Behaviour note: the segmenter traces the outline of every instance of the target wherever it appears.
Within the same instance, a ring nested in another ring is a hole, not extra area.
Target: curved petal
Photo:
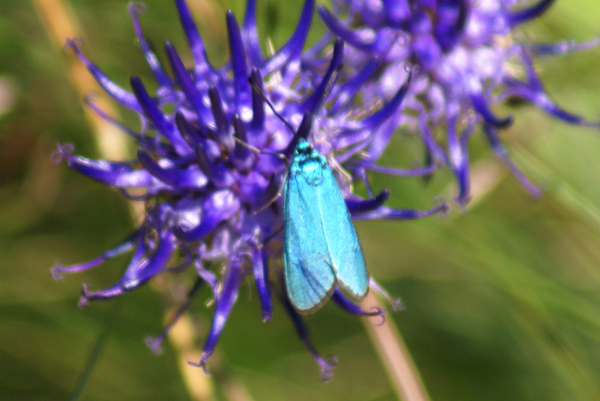
[[[174,232],[175,236],[180,239],[188,242],[201,240],[205,237],[221,222],[230,218],[239,210],[240,206],[239,200],[231,190],[220,190],[209,194],[205,197],[202,203],[202,218],[200,224],[195,228],[185,232],[181,227],[175,227]]]
[[[237,298],[242,276],[241,269],[241,265],[239,261],[235,260],[225,268],[225,274],[222,283],[221,289],[217,294],[215,307],[211,327],[198,363],[188,362],[189,365],[193,366],[200,367],[207,376],[211,373],[206,369],[206,364],[209,358],[212,354],[234,304]]]

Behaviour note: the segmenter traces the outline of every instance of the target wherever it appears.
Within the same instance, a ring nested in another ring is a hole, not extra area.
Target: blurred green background
[[[595,131],[566,125],[529,106],[497,110],[516,114],[515,126],[501,135],[528,177],[547,188],[541,200],[532,200],[500,161],[496,161],[478,134],[471,145],[476,196],[466,215],[454,204],[451,216],[408,222],[361,222],[357,224],[372,276],[407,305],[404,311],[388,315],[400,329],[433,400],[600,400],[600,138]],[[81,395],[80,400],[189,400],[173,349],[166,343],[164,354],[155,357],[143,342],[146,335],[156,335],[162,330],[166,301],[148,285],[115,301],[94,303],[82,310],[76,307],[82,282],[101,288],[116,282],[128,260],[125,256],[95,270],[67,277],[61,282],[54,281],[48,271],[59,260],[67,264],[90,260],[125,237],[132,225],[128,204],[120,193],[50,162],[57,143],[73,142],[79,155],[99,157],[79,96],[68,77],[67,60],[73,57],[55,48],[32,1],[0,0],[0,400],[69,400],[99,338],[102,348]],[[321,383],[317,366],[301,344],[281,307],[276,306],[273,322],[263,324],[256,294],[244,285],[211,363],[216,400],[393,400],[397,398],[359,320],[329,305],[307,319],[316,347],[325,355],[333,354],[340,360],[331,383]],[[136,44],[125,0],[73,0],[67,3],[83,30],[83,51],[117,82],[127,87],[129,74],[139,74],[147,84],[154,81]],[[548,91],[560,105],[595,120],[600,112],[600,48],[585,52],[540,60],[537,64]],[[545,41],[590,39],[600,34],[600,4],[595,0],[561,0],[540,20],[523,27],[519,38]],[[426,187],[421,180],[374,176],[374,187],[391,189],[393,206],[429,208],[434,195],[445,194],[450,200],[455,192],[451,175],[444,171]],[[215,65],[227,59],[224,11],[231,7],[241,19],[244,1],[189,0]],[[159,49],[163,40],[171,40],[191,64],[172,0],[147,0],[141,26]],[[262,41],[270,37],[276,46],[282,44],[295,26],[301,3],[260,0],[259,22]],[[200,344],[208,330],[212,309],[203,306],[210,294],[202,292],[192,308]],[[398,138],[383,158],[382,165],[398,166],[398,153],[409,152],[417,139]],[[325,29],[316,17],[311,41],[315,41]],[[137,128],[136,117],[122,110],[122,120]]]

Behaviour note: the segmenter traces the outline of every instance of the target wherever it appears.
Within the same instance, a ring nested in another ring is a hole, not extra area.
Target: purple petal
[[[201,261],[195,259],[194,264],[197,272],[200,277],[210,286],[212,290],[214,295],[216,291],[218,285],[218,281],[216,275],[212,272],[206,269],[203,265]]]
[[[227,188],[233,186],[236,182],[236,178],[232,173],[229,168],[224,162],[215,160],[209,155],[206,146],[204,145],[209,143],[208,141],[203,144],[199,144],[196,148],[196,156],[198,163],[200,169],[212,184],[219,188]]]
[[[105,299],[109,299],[130,291],[137,288],[145,283],[153,277],[163,271],[175,248],[175,239],[169,230],[166,230],[161,233],[160,239],[156,248],[152,254],[139,260],[135,256],[121,279],[113,286],[107,289],[98,291],[89,291],[85,285],[79,305],[83,305],[92,300]],[[144,245],[138,243],[138,249]]]
[[[63,273],[74,273],[84,271],[92,268],[102,263],[130,250],[134,248],[134,244],[138,239],[141,231],[138,229],[130,236],[113,248],[105,252],[97,258],[82,264],[67,266],[63,266],[59,261],[55,267],[51,269],[51,273],[54,278],[58,280],[63,279]]]
[[[175,114],[175,123],[178,130],[182,137],[190,147],[195,148],[204,141],[204,139],[199,132],[192,127],[189,122],[183,114],[179,110]]]
[[[540,0],[538,3],[530,7],[526,8],[516,11],[507,12],[506,19],[511,26],[515,26],[529,21],[538,17],[548,10],[555,0]]]
[[[145,170],[135,170],[129,164],[125,163],[110,162],[102,160],[93,160],[78,156],[73,156],[69,155],[67,158],[67,165],[81,174],[93,179],[111,186],[122,187],[143,187],[148,189],[161,187],[165,186],[160,184]]]
[[[200,367],[206,375],[211,375],[206,368],[206,364],[209,358],[212,354],[232,308],[237,298],[242,275],[241,270],[241,265],[239,261],[235,260],[226,268],[221,290],[217,295],[211,328],[198,363],[188,362],[189,365],[193,366]]]
[[[328,91],[334,82],[332,82],[332,78],[342,63],[343,57],[343,42],[339,37],[334,44],[332,57],[327,71],[314,91],[303,103],[300,108],[311,115],[311,118],[317,113],[329,94]],[[302,135],[300,129],[298,129],[298,135]]]
[[[194,59],[196,76],[200,79],[205,79],[205,73],[210,69],[212,69],[208,60],[203,42],[185,0],[175,0],[176,5],[182,26],[190,47],[193,59]]]
[[[73,39],[68,39],[66,45],[70,47],[84,64],[90,73],[104,90],[116,101],[122,105],[138,112],[141,112],[142,110],[135,96],[114,83],[94,64],[87,59],[81,52]]]
[[[469,161],[466,147],[463,147],[457,136],[456,129],[456,117],[451,116],[449,117],[447,134],[449,158],[450,166],[452,170],[457,178],[459,185],[459,194],[456,200],[463,206],[470,200],[470,178]]]
[[[396,93],[392,99],[377,112],[362,120],[356,125],[356,129],[364,129],[373,127],[381,124],[397,111],[405,97],[410,87],[413,72],[411,70],[406,80]],[[352,128],[355,128],[354,124]]]
[[[229,40],[230,54],[230,61],[232,68],[235,93],[235,98],[236,112],[241,112],[241,107],[250,107],[250,97],[251,89],[248,80],[248,69],[246,61],[246,54],[240,30],[235,16],[230,9],[226,15],[227,27]]]
[[[426,72],[434,69],[439,66],[440,62],[443,58],[442,50],[436,40],[430,35],[426,34],[426,35],[419,36],[413,41],[412,47],[418,60],[418,65]]]
[[[436,161],[442,164],[447,165],[448,163],[448,159],[445,151],[435,140],[431,131],[427,125],[427,115],[423,110],[418,119],[419,130],[428,150]]]
[[[438,197],[437,199],[438,204],[435,208],[425,211],[421,211],[414,209],[396,209],[385,207],[381,207],[371,212],[356,215],[352,215],[354,220],[368,220],[375,219],[398,220],[411,220],[429,216],[439,213],[443,216],[448,212],[449,207],[445,199]]]
[[[585,126],[594,127],[598,127],[598,122],[591,122],[580,116],[573,114],[562,109],[552,102],[546,93],[542,83],[537,74],[534,68],[533,63],[530,57],[524,50],[519,53],[526,69],[527,78],[527,82],[520,81],[509,77],[505,77],[504,82],[509,89],[502,95],[501,99],[510,96],[516,96],[521,97],[533,103],[549,114],[562,120],[568,123]]]
[[[250,170],[253,165],[255,160],[255,156],[253,152],[245,146],[237,142],[230,156],[230,159],[232,163],[238,171],[242,172]],[[234,136],[240,141],[244,143],[248,143],[248,141],[244,125],[239,116],[240,115],[235,115],[232,120],[232,124],[234,128]]]
[[[250,61],[253,67],[259,66],[262,61],[263,56],[258,37],[256,18],[256,0],[247,0],[243,24],[242,23],[241,33],[244,45],[247,50]]]
[[[464,33],[468,11],[468,6],[465,0],[438,0],[436,11],[436,15],[438,20],[435,29],[434,33],[437,41],[440,45],[443,51],[447,52],[454,48],[459,41]]]
[[[286,64],[299,59],[301,55],[312,21],[312,15],[314,11],[315,0],[305,0],[301,15],[295,31],[287,42],[272,56],[266,60],[260,69],[261,74],[265,76],[281,68]]]
[[[253,117],[249,127],[255,134],[258,133],[262,137],[257,138],[259,143],[263,143],[266,136],[264,132],[265,124],[265,103],[261,93],[266,93],[264,88],[263,81],[260,71],[256,68],[252,68],[250,80],[260,89],[260,93],[256,91],[257,90],[252,89],[252,103]]]
[[[198,117],[197,122],[202,132],[205,128],[205,122],[210,113],[207,107],[204,105],[202,95],[196,86],[192,78],[183,64],[175,48],[170,42],[166,42],[165,45],[166,52],[176,79],[185,95],[192,108]]]
[[[270,180],[266,179],[262,174],[256,171],[251,171],[240,184],[238,190],[238,195],[241,201],[249,205],[252,210],[263,208],[277,196],[281,186],[279,179],[276,174],[272,175]]]
[[[484,125],[484,132],[495,154],[505,162],[512,172],[517,178],[521,184],[525,187],[532,197],[537,198],[541,196],[543,191],[531,183],[520,171],[512,161],[506,149],[502,144],[495,130],[490,125]]]
[[[404,309],[404,306],[399,298],[392,298],[387,291],[383,289],[380,285],[371,278],[369,280],[369,285],[370,289],[376,292],[382,297],[392,306],[392,311],[396,311]]]
[[[388,38],[390,33],[388,30],[383,30],[376,32],[375,36],[367,38],[343,25],[339,20],[330,13],[328,9],[321,5],[317,6],[319,15],[325,24],[334,34],[338,36],[350,45],[355,48],[368,53],[380,54],[386,51],[390,47],[391,43]]]
[[[409,21],[408,27],[408,31],[415,37],[422,35],[430,36],[429,35],[433,29],[433,24],[432,19],[428,13],[423,9],[428,7],[424,4],[420,4],[422,6],[414,5],[411,8],[411,17]],[[431,8],[435,8],[434,4]]]
[[[263,315],[263,322],[267,322],[271,320],[273,311],[270,290],[268,283],[268,255],[266,249],[263,247],[254,247],[252,251],[252,256],[253,274],[259,297],[261,303],[261,307]]]
[[[531,51],[532,55],[541,57],[546,56],[550,56],[566,54],[578,51],[586,50],[600,45],[600,37],[586,42],[578,43],[573,40],[549,44],[536,44],[528,46],[530,51]]]
[[[335,103],[329,112],[333,115],[337,114],[341,108],[345,106],[348,103],[352,101],[360,88],[373,74],[376,70],[381,65],[381,61],[376,58],[368,61],[366,65],[351,79],[338,87],[335,99]]]
[[[471,93],[470,97],[473,106],[476,112],[482,116],[486,124],[489,124],[499,129],[507,128],[512,124],[514,120],[512,116],[507,117],[502,119],[494,115],[490,109],[482,93],[481,92],[477,93]]]
[[[184,141],[174,125],[169,121],[165,117],[154,101],[149,95],[140,79],[135,76],[131,76],[131,85],[134,93],[144,111],[156,128],[173,146],[179,155],[190,155],[192,152],[188,144]]]
[[[365,200],[358,197],[354,196],[350,199],[345,199],[346,205],[353,216],[359,214],[373,211],[382,206],[388,200],[390,193],[388,189],[384,189],[375,197],[371,199]]]
[[[175,188],[196,190],[205,187],[208,181],[207,178],[198,167],[192,166],[186,169],[172,168],[167,168],[161,167],[159,163],[154,161],[146,152],[139,148],[138,153],[138,159],[146,170],[155,177],[164,183]]]
[[[145,38],[142,32],[138,16],[145,12],[145,6],[143,3],[133,2],[129,4],[128,11],[132,18],[136,35],[140,46],[143,52],[147,62],[153,73],[157,81],[161,87],[173,88],[173,83],[171,79],[162,67],[158,58]]]
[[[381,317],[381,321],[376,325],[382,325],[385,321],[385,311],[377,307],[372,307],[373,311],[369,312],[365,311],[358,305],[352,302],[337,288],[333,292],[331,299],[342,309],[352,314],[360,316],[377,316]]]
[[[316,350],[309,339],[309,333],[307,328],[300,316],[296,311],[287,297],[280,300],[285,307],[293,323],[298,335],[307,348],[319,365],[321,369],[321,379],[324,381],[329,381],[332,377],[332,372],[337,363],[337,359],[333,357],[326,361]]]
[[[431,165],[427,167],[422,168],[408,169],[401,169],[379,166],[373,165],[369,163],[362,161],[358,161],[356,164],[368,170],[372,171],[386,174],[390,174],[400,176],[420,176],[429,175],[437,169],[437,165]]]
[[[410,8],[408,0],[383,0],[383,6],[387,17],[389,22],[392,26],[397,27],[405,23],[410,17]]]
[[[502,97],[516,96],[531,102],[550,115],[570,124],[592,127],[598,127],[599,123],[590,121],[583,117],[564,110],[554,103],[545,92],[543,88],[538,89],[533,85],[527,85],[515,80],[506,80],[507,83],[511,83],[513,87],[505,92]]]
[[[224,146],[227,151],[229,151],[234,148],[235,144],[232,134],[229,127],[229,123],[218,92],[216,88],[210,87],[208,91],[212,112],[216,126],[216,135],[220,144]],[[247,82],[247,78],[243,79],[248,83]]]
[[[202,203],[202,220],[198,226],[188,231],[184,231],[181,227],[175,227],[174,232],[175,236],[180,239],[188,242],[201,240],[205,237],[221,222],[230,218],[239,210],[240,206],[239,200],[231,190],[221,190],[210,193],[206,196]]]

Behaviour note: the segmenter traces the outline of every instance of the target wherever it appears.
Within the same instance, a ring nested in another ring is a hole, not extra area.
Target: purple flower
[[[552,4],[554,0],[540,0],[535,4],[527,6],[525,1],[513,0],[336,0],[334,13],[320,5],[318,12],[333,34],[342,38],[352,49],[345,58],[345,65],[359,72],[375,62],[381,65],[381,73],[362,86],[362,91],[372,102],[390,98],[396,82],[407,79],[406,65],[418,65],[418,72],[413,68],[413,82],[405,98],[401,112],[389,119],[387,123],[395,128],[405,123],[414,130],[420,131],[428,153],[427,158],[435,165],[449,166],[457,178],[460,190],[456,200],[463,205],[469,200],[469,160],[467,152],[468,141],[478,123],[496,155],[505,161],[523,185],[536,197],[540,192],[516,168],[499,138],[498,131],[509,127],[514,119],[510,116],[496,116],[490,106],[509,98],[517,98],[534,104],[549,114],[570,124],[595,127],[599,125],[558,107],[548,96],[533,66],[534,57],[562,54],[591,47],[600,43],[598,39],[585,43],[532,44],[520,42],[513,34],[519,26],[542,15]]]
[[[90,101],[89,105],[101,116],[134,138],[139,146],[136,160],[124,162],[93,160],[74,155],[71,145],[60,146],[55,159],[66,159],[68,166],[86,176],[119,189],[129,198],[145,201],[148,211],[141,226],[122,243],[90,262],[66,267],[58,264],[52,271],[55,277],[88,269],[125,252],[134,251],[123,277],[110,288],[95,291],[84,285],[80,306],[93,300],[113,298],[139,287],[158,274],[192,267],[200,276],[177,316],[182,314],[202,284],[211,288],[215,303],[213,322],[197,366],[205,368],[236,300],[242,279],[249,275],[253,277],[261,304],[263,320],[268,322],[272,316],[272,294],[276,295],[286,307],[302,340],[321,366],[323,377],[329,378],[334,362],[323,359],[309,342],[306,328],[287,298],[282,282],[282,272],[276,262],[281,257],[282,202],[278,194],[285,178],[286,165],[280,156],[289,156],[298,137],[309,135],[314,147],[327,158],[336,174],[352,215],[359,219],[412,219],[446,211],[445,201],[428,211],[392,209],[384,205],[389,195],[387,189],[365,200],[352,193],[352,180],[363,180],[368,187],[365,164],[355,157],[360,152],[375,160],[384,149],[388,132],[387,119],[398,110],[412,83],[410,75],[393,90],[388,102],[369,116],[352,101],[366,78],[372,74],[372,66],[359,69],[342,84],[331,86],[342,63],[344,46],[342,40],[336,40],[327,58],[316,50],[312,58],[302,53],[315,5],[313,0],[306,0],[297,28],[287,42],[271,56],[264,56],[257,38],[254,0],[249,0],[241,28],[232,12],[226,14],[231,59],[224,67],[216,68],[207,59],[204,45],[184,0],[175,0],[176,7],[195,62],[192,70],[184,66],[176,49],[167,41],[165,47],[173,77],[166,72],[143,34],[138,18],[144,8],[135,2],[130,9],[138,42],[159,86],[155,94],[150,94],[139,77],[131,77],[131,90],[119,87],[81,53],[74,40],[67,43],[109,95],[122,105],[138,114],[142,122],[141,133],[128,129],[105,114]],[[331,299],[343,309],[357,315],[383,315],[380,309],[365,311],[336,289]],[[173,321],[156,340],[149,340],[150,347],[157,352]],[[169,262],[175,254],[184,254],[181,265],[171,266]],[[372,282],[371,288],[389,299],[376,283]],[[321,108],[324,98],[331,101],[331,106]],[[269,99],[277,113],[264,101]],[[142,188],[143,195],[131,191]]]

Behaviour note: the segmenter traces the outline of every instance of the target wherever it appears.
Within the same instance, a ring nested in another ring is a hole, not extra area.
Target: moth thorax
[[[307,158],[300,163],[300,167],[301,173],[303,177],[310,185],[315,186],[320,185],[323,180],[323,169],[324,167],[321,158]]]

